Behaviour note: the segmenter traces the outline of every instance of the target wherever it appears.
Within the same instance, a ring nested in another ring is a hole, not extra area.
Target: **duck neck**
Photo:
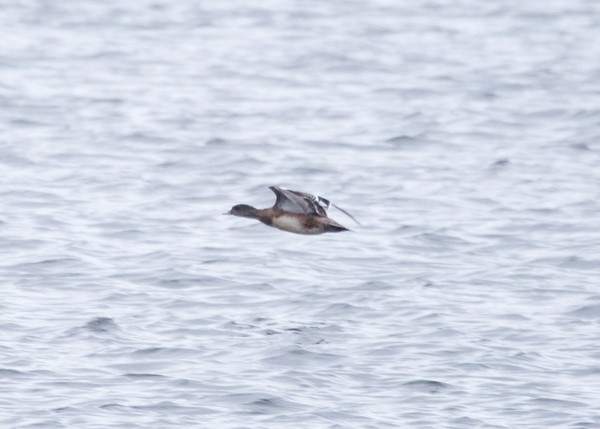
[[[273,222],[273,217],[277,216],[276,210],[272,208],[266,208],[264,209],[257,209],[255,213],[255,217],[261,222],[266,225],[271,226],[272,226]]]

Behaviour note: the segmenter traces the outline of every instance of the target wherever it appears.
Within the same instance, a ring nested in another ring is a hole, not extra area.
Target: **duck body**
[[[295,213],[272,209],[266,209],[264,217],[258,219],[263,223],[281,230],[298,234],[311,235],[315,235],[330,232],[335,232],[348,231],[348,229],[329,218],[311,215]]]
[[[288,232],[306,235],[314,235],[332,232],[350,231],[350,230],[327,216],[326,210],[331,203],[324,198],[301,192],[284,189],[276,186],[269,187],[275,194],[277,198],[274,206],[270,208],[259,209],[243,204],[234,206],[227,214],[256,219],[266,225]]]

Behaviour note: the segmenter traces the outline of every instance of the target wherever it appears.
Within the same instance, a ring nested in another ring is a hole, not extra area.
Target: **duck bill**
[[[231,211],[232,210],[229,211],[221,214],[224,215],[231,215],[232,214]]]

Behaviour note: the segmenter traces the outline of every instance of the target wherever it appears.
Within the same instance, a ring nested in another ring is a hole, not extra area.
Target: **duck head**
[[[252,218],[256,218],[258,210],[251,206],[244,204],[240,204],[232,207],[230,211],[223,214],[232,215],[240,217]]]

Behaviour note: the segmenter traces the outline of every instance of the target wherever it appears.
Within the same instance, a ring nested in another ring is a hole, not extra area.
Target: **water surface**
[[[0,222],[0,424],[7,428],[376,428],[600,428],[600,374],[600,217],[600,67],[600,4],[591,0],[537,2],[420,1],[404,4],[388,1],[285,1],[200,3],[191,1],[55,2],[20,0],[0,5]],[[329,215],[355,232],[306,237],[285,233],[245,219],[220,216],[234,204],[272,205],[271,184],[322,194],[358,217],[361,227],[334,209]]]

